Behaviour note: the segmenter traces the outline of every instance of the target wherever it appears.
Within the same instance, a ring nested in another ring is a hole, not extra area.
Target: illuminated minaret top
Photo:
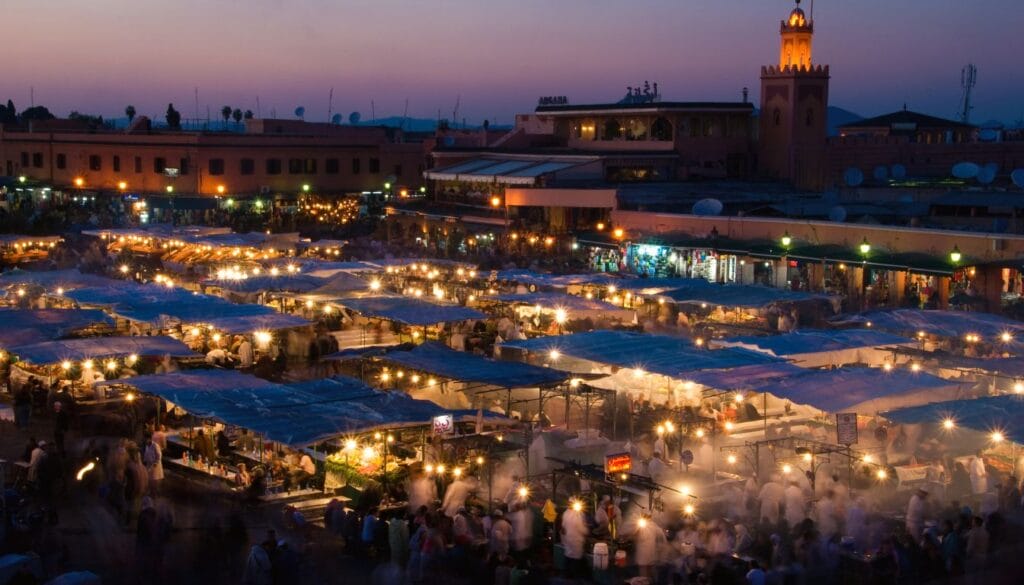
[[[779,67],[780,71],[788,68],[803,69],[812,67],[812,49],[813,21],[809,20],[800,6],[800,0],[796,0],[797,5],[790,14],[787,20],[782,21],[780,34],[781,38]]]

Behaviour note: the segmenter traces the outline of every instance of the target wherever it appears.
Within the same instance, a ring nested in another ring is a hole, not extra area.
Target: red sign
[[[628,453],[621,453],[623,454],[608,455],[606,456],[605,467],[605,474],[612,474],[629,473],[631,470],[631,455]]]

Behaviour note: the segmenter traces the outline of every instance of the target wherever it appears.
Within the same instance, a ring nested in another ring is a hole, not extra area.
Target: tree
[[[95,129],[104,126],[104,122],[103,117],[80,113],[77,111],[72,111],[67,118],[70,120],[80,121],[86,123],[90,129]]]
[[[169,128],[173,130],[181,130],[181,114],[174,108],[173,103],[169,103],[166,112],[166,121]]]
[[[35,106],[29,108],[22,112],[21,117],[21,121],[46,120],[54,119],[56,117],[44,106]]]
[[[232,113],[232,108],[228,105],[224,105],[221,110],[221,114],[224,120],[226,129],[227,125]]]
[[[254,117],[254,113],[250,110],[246,110],[243,116],[245,120],[252,120]]]
[[[125,114],[128,119],[128,124],[131,125],[136,115],[136,108],[132,105],[127,105],[125,109]]]
[[[243,118],[243,112],[239,109],[236,108],[232,113],[232,118],[236,123],[240,123]]]
[[[8,100],[6,106],[0,105],[0,124],[13,124],[17,123],[17,111],[12,101]]]

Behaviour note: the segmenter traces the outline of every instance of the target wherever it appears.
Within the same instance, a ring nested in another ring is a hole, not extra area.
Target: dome
[[[803,27],[807,26],[807,21],[805,13],[801,8],[797,7],[791,12],[786,24],[791,27]]]

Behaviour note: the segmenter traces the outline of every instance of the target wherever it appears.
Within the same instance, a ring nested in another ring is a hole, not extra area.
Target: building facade
[[[319,193],[343,193],[382,189],[385,182],[411,189],[421,186],[427,151],[433,143],[405,143],[399,130],[376,127],[358,127],[308,123],[296,120],[247,120],[245,133],[149,131],[148,124],[135,124],[127,131],[53,131],[12,128],[0,128],[0,158],[7,176],[23,176],[60,187],[75,187],[96,190],[213,195],[231,194],[240,195],[302,192],[305,185]]]

